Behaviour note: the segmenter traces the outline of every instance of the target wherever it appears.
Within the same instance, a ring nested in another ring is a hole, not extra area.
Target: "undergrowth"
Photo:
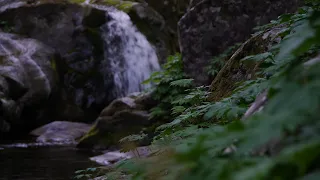
[[[300,9],[298,13],[282,15],[276,20],[267,25],[255,28],[259,32],[265,32],[281,24],[284,28],[281,34],[281,42],[273,46],[269,51],[245,57],[240,61],[262,62],[257,78],[238,83],[232,95],[217,102],[210,102],[207,98],[210,94],[207,87],[194,87],[190,78],[183,74],[181,56],[177,54],[168,58],[168,63],[164,66],[163,71],[154,73],[146,83],[152,82],[156,84],[154,91],[154,97],[161,102],[156,108],[152,109],[153,118],[172,120],[156,128],[157,133],[151,145],[160,151],[147,158],[125,160],[118,163],[114,172],[127,175],[125,179],[159,179],[210,180],[214,179],[229,180],[233,179],[240,180],[258,180],[262,179],[271,180],[290,180],[294,179],[305,180],[320,179],[319,163],[320,162],[320,58],[318,54],[320,49],[320,14],[318,1],[309,1],[309,5]],[[243,120],[244,114],[256,99],[258,94],[267,91],[267,102],[260,111]],[[212,75],[218,73],[212,70]]]
[[[168,57],[167,62],[163,67],[163,70],[158,72],[153,73],[150,78],[143,82],[146,83],[151,83],[155,85],[155,88],[151,90],[154,95],[154,99],[160,101],[159,105],[151,110],[151,118],[160,118],[164,120],[172,118],[172,115],[176,115],[180,113],[186,106],[190,106],[193,98],[190,90],[193,86],[192,79],[187,78],[183,71],[183,66],[180,53],[175,55]],[[182,98],[186,97],[190,93],[190,98],[182,102]]]

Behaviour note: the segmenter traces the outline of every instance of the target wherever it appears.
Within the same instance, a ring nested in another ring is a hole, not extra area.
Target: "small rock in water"
[[[108,152],[102,155],[97,156],[93,157],[90,158],[90,160],[94,161],[101,165],[110,165],[124,159],[127,159],[132,158],[129,154],[125,153],[122,153],[118,151],[113,151],[115,152]]]
[[[125,152],[116,151],[106,152],[105,154],[93,157],[90,158],[91,161],[94,161],[99,164],[102,165],[106,166],[111,165],[122,160],[129,159],[136,157],[145,157],[152,153],[152,150],[148,147],[139,147],[134,150],[129,152]]]

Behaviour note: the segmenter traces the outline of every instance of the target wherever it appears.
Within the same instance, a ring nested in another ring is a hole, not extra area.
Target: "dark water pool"
[[[20,148],[14,147],[4,148],[0,148],[0,180],[66,180],[73,179],[75,171],[81,169],[85,169],[89,167],[98,166],[87,158],[94,155],[92,152],[79,151],[75,148],[71,146],[51,146],[49,147],[36,147]]]

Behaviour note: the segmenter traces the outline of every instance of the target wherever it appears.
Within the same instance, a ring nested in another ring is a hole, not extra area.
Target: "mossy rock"
[[[235,88],[236,88],[238,83],[240,83],[244,81],[251,80],[258,78],[257,72],[260,70],[260,65],[262,62],[245,62],[240,61],[247,56],[252,55],[259,54],[265,52],[274,44],[279,42],[279,39],[286,28],[286,27],[277,26],[254,35],[240,46],[238,49],[231,57],[220,71],[212,82],[210,86],[210,90],[212,93],[210,97],[210,101],[219,101],[224,98],[230,96]]]
[[[148,124],[148,116],[145,117],[138,112],[125,110],[118,112],[113,116],[99,117],[88,133],[79,140],[78,147],[83,148],[109,148],[113,146],[117,146],[119,144],[119,140],[122,138],[132,134],[137,133],[146,125]]]

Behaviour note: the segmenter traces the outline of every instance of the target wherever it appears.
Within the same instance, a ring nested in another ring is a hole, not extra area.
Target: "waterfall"
[[[112,92],[117,97],[122,97],[130,93],[139,92],[149,86],[140,84],[148,78],[149,78],[152,72],[160,69],[155,49],[151,45],[143,34],[138,31],[131,21],[129,16],[125,13],[114,8],[107,8],[107,15],[110,20],[105,25],[101,27],[103,37],[105,44],[105,57],[109,61],[105,61],[107,64],[100,66],[104,69],[107,65],[112,73],[115,88],[113,88]]]
[[[47,46],[60,56],[52,57],[54,67],[57,66],[59,80],[63,83],[66,92],[66,96],[78,106],[85,109],[89,108],[96,109],[101,108],[115,99],[119,97],[123,97],[135,92],[140,92],[151,85],[142,85],[142,82],[150,77],[151,73],[160,69],[156,51],[143,34],[142,35],[131,20],[129,15],[112,7],[94,4],[87,0],[81,6],[75,5],[66,6],[66,9],[62,10],[60,3],[45,5],[36,5],[28,7],[23,7],[23,13],[18,13],[18,11],[8,11],[5,17],[9,17],[16,16],[16,18],[7,20],[12,23],[16,33],[24,35],[27,39],[26,42],[16,47],[23,50],[22,56],[17,55],[13,57],[20,63],[15,63],[14,67],[26,62],[34,69],[26,68],[18,68],[19,70],[34,74],[47,69],[35,69],[39,61],[33,59],[37,57],[28,55],[36,52],[40,54],[45,50],[37,51],[37,48],[31,46],[34,39],[35,40],[42,43]],[[46,82],[41,79],[42,87],[48,87],[50,81]],[[52,16],[44,12],[52,5]],[[95,18],[102,19],[97,23],[86,23]],[[24,82],[28,84],[28,80],[20,80]],[[40,61],[44,63],[44,58]],[[37,77],[42,74],[36,74]],[[15,49],[13,46],[10,50]]]

